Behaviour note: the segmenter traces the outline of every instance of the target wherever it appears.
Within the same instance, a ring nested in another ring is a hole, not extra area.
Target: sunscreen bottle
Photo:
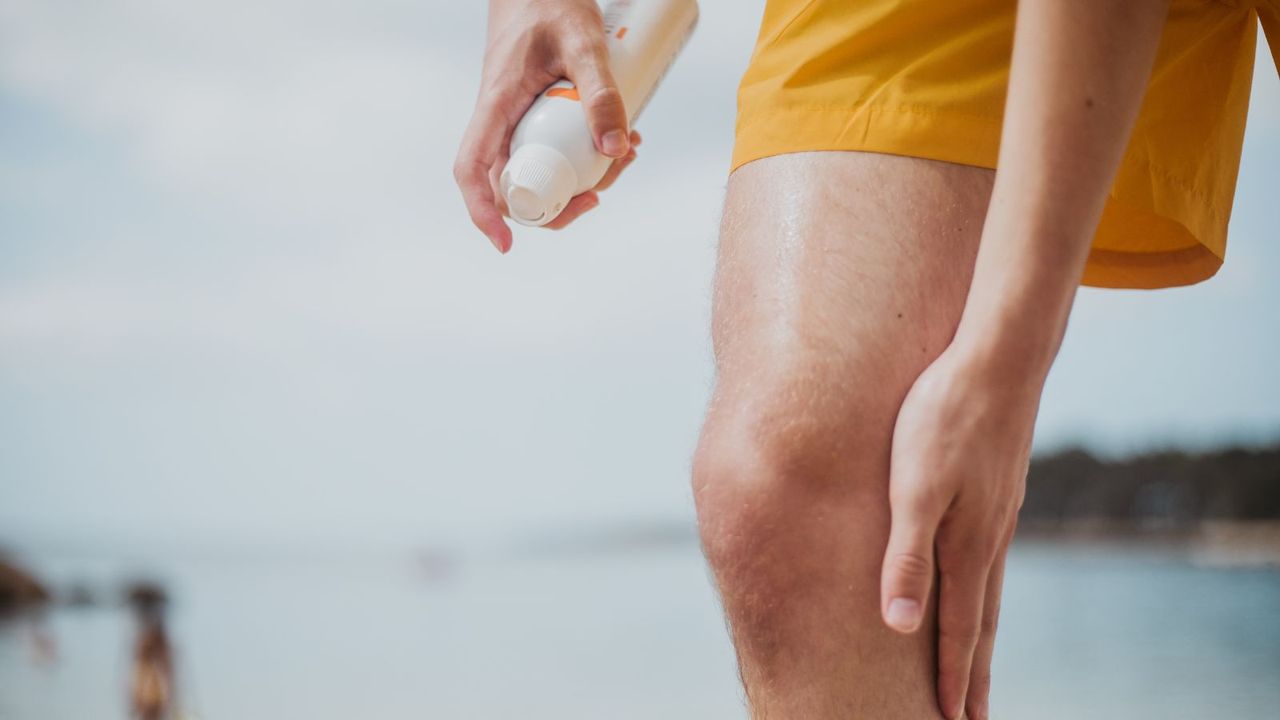
[[[550,85],[533,103],[513,132],[509,159],[500,177],[500,187],[512,218],[523,225],[541,226],[555,219],[572,197],[596,186],[614,159],[597,151],[577,89],[567,78]],[[632,126],[696,25],[698,14],[697,0],[609,0],[603,10],[610,69],[621,94],[628,118],[628,127]]]

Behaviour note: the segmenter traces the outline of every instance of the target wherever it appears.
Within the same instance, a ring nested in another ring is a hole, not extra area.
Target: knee
[[[859,492],[875,479],[867,464],[876,462],[874,433],[868,434],[867,414],[852,402],[822,405],[806,399],[787,384],[780,383],[769,389],[753,386],[749,402],[716,402],[704,423],[693,459],[692,482],[700,536],[706,557],[717,570],[762,563],[792,544],[794,529],[803,526],[815,510],[849,508],[867,495]]]

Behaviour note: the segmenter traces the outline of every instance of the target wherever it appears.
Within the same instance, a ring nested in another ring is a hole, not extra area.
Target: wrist
[[[989,389],[1003,388],[1012,394],[1034,393],[1037,397],[1046,379],[1056,353],[1056,346],[1043,339],[1011,332],[1004,327],[992,326],[980,327],[959,328],[949,350],[956,354],[958,363],[966,369],[966,374]]]
[[[1089,247],[1088,236],[1050,231],[1021,221],[1026,219],[994,202],[987,221],[965,306],[953,342],[957,352],[973,363],[989,369],[995,375],[1042,383],[1056,356],[1064,334]]]
[[[1045,292],[1043,286],[1029,292],[1020,292],[1011,288],[1000,288],[988,295],[972,290],[951,345],[963,362],[975,368],[980,375],[995,383],[1042,386],[1061,345],[1071,304],[1074,297],[1074,287],[1065,298]]]

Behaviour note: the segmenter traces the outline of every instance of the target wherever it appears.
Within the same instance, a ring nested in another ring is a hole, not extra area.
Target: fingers
[[[621,158],[631,149],[628,140],[628,122],[623,99],[608,65],[608,50],[602,33],[582,33],[569,38],[562,50],[566,73],[578,90],[598,151],[610,157]]]
[[[614,160],[605,174],[593,189],[598,192],[604,191],[610,187],[618,177],[622,171],[635,159],[636,155],[634,150],[621,158]]]
[[[510,217],[510,211],[501,187],[501,175],[509,158],[508,153],[502,152],[494,164],[489,168],[488,177],[495,204],[501,214],[505,217]]]
[[[641,143],[641,135],[634,129],[631,133],[631,140],[632,150],[622,158],[613,161],[605,175],[601,180],[592,190],[574,197],[555,219],[543,226],[555,230],[562,229],[582,215],[598,206],[600,201],[597,193],[609,188],[620,174],[636,157],[635,147]]]
[[[599,205],[599,199],[594,191],[587,191],[574,197],[570,201],[556,218],[544,225],[543,227],[554,230],[560,230],[588,211]]]
[[[467,210],[474,225],[484,233],[499,252],[506,253],[512,245],[512,233],[503,218],[503,214],[497,205],[488,177],[488,169],[480,160],[468,160],[455,167],[455,179],[462,191]]]
[[[640,144],[639,135],[634,129],[631,134],[631,143],[632,149],[625,155],[621,158],[614,160],[605,174],[593,189],[598,192],[602,192],[610,187],[620,175],[622,171],[634,161],[637,156],[635,147]]]
[[[473,224],[484,233],[499,252],[506,253],[512,245],[512,232],[503,219],[504,215],[489,175],[504,148],[513,127],[503,112],[503,104],[512,102],[514,93],[507,91],[497,91],[477,104],[476,112],[464,135],[453,169],[455,180],[462,192],[467,209]]]
[[[999,614],[1006,552],[1013,533],[1011,528],[994,561],[986,585],[979,638],[970,672],[965,703],[968,720],[989,720],[989,697],[991,682],[991,666]]]
[[[882,570],[882,588],[881,609],[884,620],[890,627],[900,632],[914,632],[920,625],[934,575],[934,539],[940,514],[925,503],[912,500],[891,501],[891,527]]]
[[[976,539],[969,542],[953,537],[941,537],[938,541],[938,560],[941,566],[941,586],[938,590],[938,706],[949,720],[959,719],[965,705],[965,695],[969,690],[969,677],[982,629],[983,603],[987,593],[987,582],[993,563],[992,553],[983,550],[984,544]]]

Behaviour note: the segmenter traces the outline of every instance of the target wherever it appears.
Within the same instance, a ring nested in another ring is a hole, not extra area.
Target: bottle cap
[[[522,144],[509,159],[500,177],[500,189],[506,200],[510,216],[519,223],[530,226],[541,226],[553,220],[564,208],[575,193],[577,182],[577,175],[572,165],[563,154],[551,147],[540,144]]]

